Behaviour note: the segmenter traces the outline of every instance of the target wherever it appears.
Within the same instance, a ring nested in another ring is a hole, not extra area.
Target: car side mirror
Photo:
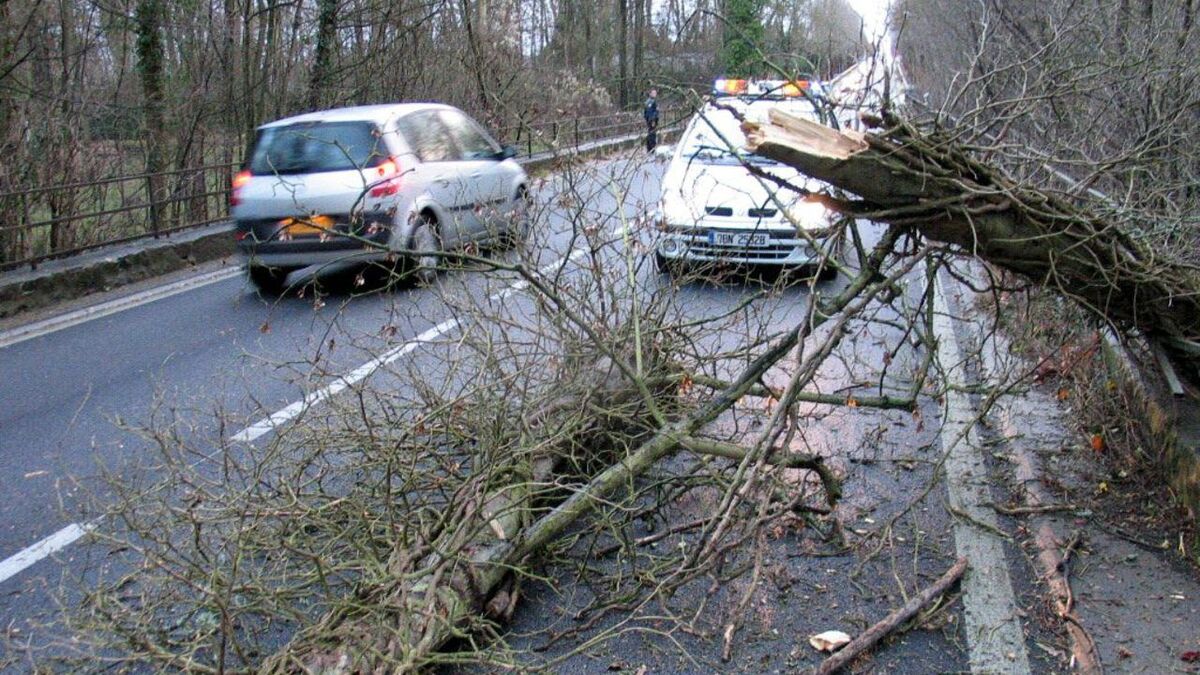
[[[516,148],[506,144],[496,155],[497,160],[504,160],[513,158],[517,156],[518,152]]]

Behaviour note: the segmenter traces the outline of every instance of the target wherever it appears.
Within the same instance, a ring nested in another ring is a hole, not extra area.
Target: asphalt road
[[[514,276],[467,269],[444,272],[434,288],[411,288],[362,294],[350,274],[325,274],[325,294],[264,300],[239,276],[204,283],[175,294],[0,348],[0,495],[0,621],[11,644],[42,644],[56,621],[56,600],[104,561],[105,549],[79,537],[81,526],[105,527],[87,507],[111,498],[106,483],[154,462],[154,445],[136,433],[137,427],[169,427],[191,446],[236,453],[314,409],[347,385],[369,380],[387,387],[380,356],[397,366],[419,358],[416,343],[449,338],[463,326],[455,305],[510,297]],[[565,274],[582,274],[587,264],[620,264],[620,257],[592,255],[586,240],[597,232],[619,241],[656,200],[664,164],[639,156],[594,162],[548,178],[535,191],[547,215],[529,245],[533,266],[563,266]],[[699,338],[694,348],[716,354],[738,348],[739,336],[769,334],[802,319],[808,305],[806,287],[747,283],[700,283],[664,288],[664,279],[643,264],[636,276],[645,293],[670,292],[675,320],[728,315],[716,329]],[[849,339],[846,358],[832,361],[817,380],[821,391],[843,391],[863,364],[879,364],[893,336],[864,332]],[[852,466],[857,448],[872,447],[869,436],[873,424],[904,425],[900,419],[834,422],[827,438],[812,441],[832,457],[841,453]],[[871,504],[917,485],[914,477],[861,467],[853,478],[867,486]],[[9,561],[29,553],[31,546],[67,532],[60,550],[19,571]],[[914,654],[942,654],[948,643],[921,638]],[[961,654],[928,661],[953,670],[966,664]],[[844,280],[822,283],[821,292],[836,292]],[[6,664],[20,671],[32,664],[20,657]],[[805,578],[824,571],[798,568],[793,573]],[[949,531],[941,521],[924,525],[930,531]],[[920,356],[900,349],[895,356],[902,361]],[[729,358],[731,374],[744,355]],[[514,261],[517,253],[503,253],[500,259]],[[883,595],[873,601],[885,606],[891,601]],[[0,641],[0,670],[6,666]]]

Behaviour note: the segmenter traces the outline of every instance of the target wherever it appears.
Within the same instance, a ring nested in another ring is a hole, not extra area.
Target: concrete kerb
[[[234,254],[233,223],[223,222],[177,233],[161,239],[150,239],[109,247],[67,258],[45,262],[35,270],[16,270],[0,274],[0,319],[177,271]],[[637,146],[644,142],[645,134],[639,133],[582,144],[577,148],[544,152],[519,160],[529,173],[544,173],[565,162],[584,157],[594,157]],[[664,140],[678,133],[678,129],[666,129],[659,133]]]

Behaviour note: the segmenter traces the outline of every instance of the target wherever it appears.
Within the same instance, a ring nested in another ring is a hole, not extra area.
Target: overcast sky
[[[863,16],[865,25],[868,35],[876,36],[882,31],[886,24],[886,15],[890,0],[848,0],[850,5]]]

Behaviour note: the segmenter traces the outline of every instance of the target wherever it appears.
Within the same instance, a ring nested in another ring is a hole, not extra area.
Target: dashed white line
[[[74,523],[67,526],[0,562],[0,584],[41,560],[54,554],[70,545],[97,527],[97,521],[82,524]]]
[[[141,305],[235,277],[243,273],[241,265],[232,268],[222,269],[188,278],[133,294],[97,304],[14,328],[0,333],[0,348],[5,347],[79,324],[123,311]]]
[[[292,403],[236,433],[229,438],[234,442],[251,442],[297,418],[313,407],[371,376],[375,372],[413,351],[423,344],[427,344],[458,328],[460,324],[459,319],[451,318],[431,327],[410,341],[395,347],[339,377],[324,387],[308,394],[302,399]],[[538,274],[544,274],[573,260],[585,253],[584,249],[576,249],[566,256],[540,269]],[[513,283],[503,290],[489,297],[493,300],[501,300],[513,293],[528,288],[529,282],[522,280]]]
[[[428,343],[459,326],[459,320],[453,318],[442,322],[418,335],[415,339],[398,346],[363,364],[348,373],[337,378],[330,384],[279,410],[233,435],[229,439],[235,442],[250,442],[297,418],[307,410],[365,379],[381,368],[392,363],[403,356],[413,351],[422,344]]]
[[[457,318],[450,318],[428,329],[413,339],[392,349],[337,378],[333,382],[236,433],[230,439],[236,442],[250,442],[294,420],[313,407],[371,376],[376,371],[410,353],[423,344],[427,344],[457,328],[461,324]],[[69,546],[97,527],[99,519],[86,523],[74,523],[67,526],[0,562],[0,583],[18,574],[27,568]],[[545,274],[584,255],[585,249],[575,249],[570,254],[538,270],[538,274]],[[232,274],[227,271],[221,271],[226,276],[206,275],[207,281],[178,288],[169,293],[158,295],[155,299],[236,275],[240,270],[233,270]],[[529,282],[521,280],[511,284],[503,290],[490,296],[491,300],[500,300],[529,286]],[[185,281],[195,282],[200,277]],[[110,313],[121,310],[113,309]]]

